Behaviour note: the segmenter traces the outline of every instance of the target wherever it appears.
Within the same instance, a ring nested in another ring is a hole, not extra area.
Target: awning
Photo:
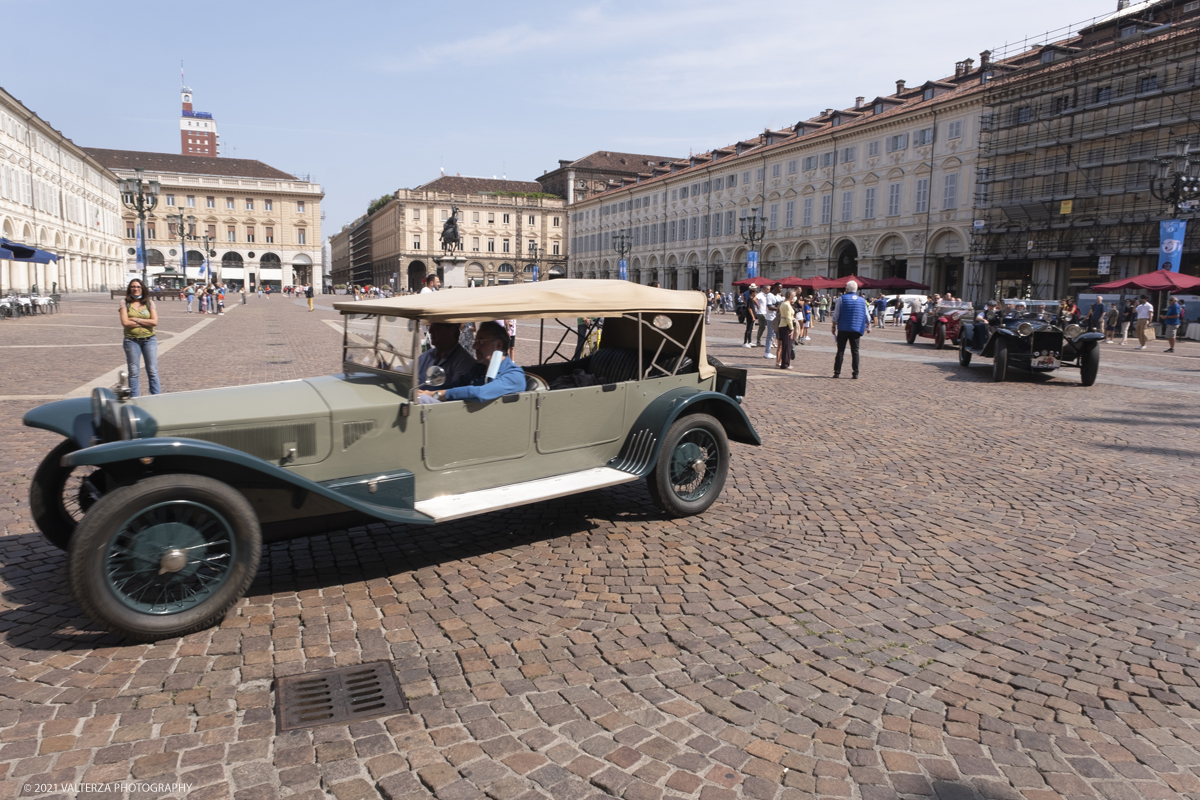
[[[59,260],[60,256],[49,252],[25,245],[15,243],[0,237],[0,259],[4,259],[25,262],[46,264]]]
[[[1094,285],[1092,290],[1105,291],[1128,288],[1137,288],[1149,291],[1188,289],[1200,286],[1200,278],[1180,273],[1167,269],[1163,269],[1119,280]]]

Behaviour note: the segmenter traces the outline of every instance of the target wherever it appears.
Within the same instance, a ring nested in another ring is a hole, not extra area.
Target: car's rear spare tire
[[[727,475],[730,456],[728,442],[724,429],[716,419],[706,414],[691,414],[678,419],[668,431],[654,469],[646,478],[652,501],[662,510],[675,517],[689,516],[701,513],[711,506],[722,490]]]
[[[147,641],[190,634],[216,624],[248,588],[255,575],[261,552],[261,530],[252,505],[237,491],[216,479],[192,475],[159,475],[104,495],[78,525],[70,543],[69,574],[72,591],[83,610],[101,627],[131,639]]]

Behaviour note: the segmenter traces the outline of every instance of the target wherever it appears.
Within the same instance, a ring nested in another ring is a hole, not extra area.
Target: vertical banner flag
[[[620,259],[618,263],[619,269],[619,279],[623,281],[628,280],[627,271],[627,263],[625,259]]]
[[[532,265],[533,269],[533,281],[536,282],[539,280],[539,266],[535,261]]]
[[[1160,227],[1160,246],[1159,269],[1168,269],[1179,273],[1186,227],[1186,220],[1161,220]]]
[[[758,278],[758,251],[749,251],[747,255],[747,278]]]
[[[208,250],[205,250],[203,254],[201,268],[201,277],[204,278],[209,272],[209,255]]]
[[[139,273],[143,272],[146,266],[144,238],[143,230],[144,224],[140,219],[136,233],[136,266]]]

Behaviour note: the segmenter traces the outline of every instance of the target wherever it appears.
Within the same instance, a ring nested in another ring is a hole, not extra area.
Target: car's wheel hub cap
[[[139,612],[157,615],[180,613],[198,605],[212,595],[226,580],[236,557],[232,528],[219,513],[205,505],[188,501],[177,501],[155,505],[137,512],[117,529],[111,539],[106,553],[105,572],[109,588],[123,604]]]
[[[712,485],[719,456],[719,449],[716,441],[708,431],[701,429],[695,429],[684,434],[672,453],[670,467],[670,477],[671,489],[680,499],[690,502],[700,499],[708,492]]]

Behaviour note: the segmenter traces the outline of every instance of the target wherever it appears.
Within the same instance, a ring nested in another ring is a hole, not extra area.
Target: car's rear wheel
[[[917,326],[913,318],[910,318],[906,326],[906,340],[908,344],[912,344],[915,342],[918,333]]]
[[[48,453],[35,472],[30,488],[30,507],[33,520],[48,542],[66,551],[72,535],[82,517],[100,496],[102,484],[99,480],[101,472],[94,466],[66,467],[60,463],[63,457],[79,449],[73,440],[66,439]]]
[[[939,350],[945,348],[946,338],[946,331],[945,324],[940,322],[935,325],[934,340],[935,348]]]
[[[1084,387],[1092,386],[1095,382],[1097,377],[1100,360],[1100,348],[1093,342],[1093,346],[1083,352],[1080,358],[1081,382]]]
[[[960,335],[959,344],[959,361],[961,366],[965,367],[969,367],[972,359],[972,353],[967,347],[967,339],[965,335]]]
[[[655,468],[647,478],[648,486],[652,501],[662,510],[675,517],[689,516],[701,513],[711,506],[722,490],[727,475],[729,460],[729,445],[724,429],[716,419],[706,414],[692,414],[677,420],[668,431]]]
[[[993,368],[993,382],[1003,382],[1006,378],[1008,366],[1008,349],[1007,342],[1001,339],[995,345]]]
[[[134,640],[148,641],[185,635],[215,625],[248,588],[255,575],[261,552],[261,530],[252,505],[237,491],[216,479],[192,475],[159,475],[104,495],[78,525],[70,544],[69,573],[72,591],[83,610],[102,628]]]

